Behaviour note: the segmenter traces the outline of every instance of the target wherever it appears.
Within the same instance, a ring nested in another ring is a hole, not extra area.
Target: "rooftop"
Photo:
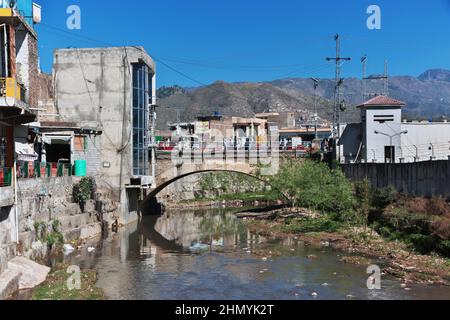
[[[378,107],[402,107],[406,106],[406,103],[386,96],[380,95],[379,95],[365,102],[358,106],[357,107],[357,108]]]

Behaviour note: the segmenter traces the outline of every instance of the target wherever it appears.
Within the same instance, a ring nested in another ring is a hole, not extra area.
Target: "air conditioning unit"
[[[36,24],[42,23],[41,22],[42,19],[41,12],[42,7],[40,5],[33,2],[33,7],[32,11],[33,15],[33,22]]]

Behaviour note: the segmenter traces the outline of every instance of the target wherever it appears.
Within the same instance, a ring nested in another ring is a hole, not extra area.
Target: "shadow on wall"
[[[165,209],[163,204],[159,203],[156,197],[152,197],[147,200],[141,204],[141,209],[140,207],[143,216],[150,216],[161,215],[164,213]]]
[[[9,215],[11,211],[12,207],[3,207],[1,208],[0,209],[0,223],[4,222],[4,221],[8,220]]]

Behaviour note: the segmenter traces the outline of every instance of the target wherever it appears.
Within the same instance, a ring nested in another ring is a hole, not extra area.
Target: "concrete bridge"
[[[184,155],[179,157],[173,153],[159,153],[157,157],[156,188],[148,191],[142,203],[141,208],[143,212],[154,211],[152,208],[157,204],[156,198],[162,191],[183,178],[203,173],[218,172],[224,172],[237,173],[252,177],[261,181],[265,181],[257,176],[258,164],[267,165],[268,162],[277,169],[279,158],[277,152],[273,152],[270,155],[257,152],[252,152],[248,151],[240,154],[233,152],[226,154],[215,155],[193,154]]]
[[[256,165],[252,165],[247,161],[225,161],[218,159],[205,159],[200,162],[194,161],[174,161],[170,159],[158,158],[158,167],[156,179],[156,188],[152,190],[148,193],[147,197],[154,197],[170,185],[181,179],[185,178],[192,175],[211,172],[231,172],[238,173],[257,178],[255,175],[256,173]]]

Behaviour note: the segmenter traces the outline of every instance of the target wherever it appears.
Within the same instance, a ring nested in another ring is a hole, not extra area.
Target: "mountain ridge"
[[[264,82],[243,82],[229,83],[219,79],[210,85],[194,88],[184,89],[175,85],[173,90],[168,87],[164,87],[164,91],[158,90],[159,105],[165,107],[179,110],[181,121],[194,121],[197,115],[210,115],[217,112],[223,115],[242,116],[249,117],[261,112],[274,111],[282,112],[287,111],[295,112],[299,119],[307,119],[313,117],[314,105],[314,87],[310,78],[286,78]],[[396,99],[406,102],[407,106],[404,111],[404,117],[426,119],[450,116],[450,70],[440,69],[430,69],[418,76],[396,76],[389,78],[389,96]],[[345,78],[342,90],[347,110],[342,114],[341,121],[352,122],[359,122],[359,111],[354,107],[362,102],[362,80],[355,78]],[[334,79],[319,79],[320,83],[317,89],[318,113],[322,119],[330,120],[332,115],[335,83]],[[176,112],[163,112],[160,116],[158,122],[159,129],[165,129],[168,122],[173,122],[177,121]],[[366,93],[383,93],[383,81],[371,80],[366,82]]]

